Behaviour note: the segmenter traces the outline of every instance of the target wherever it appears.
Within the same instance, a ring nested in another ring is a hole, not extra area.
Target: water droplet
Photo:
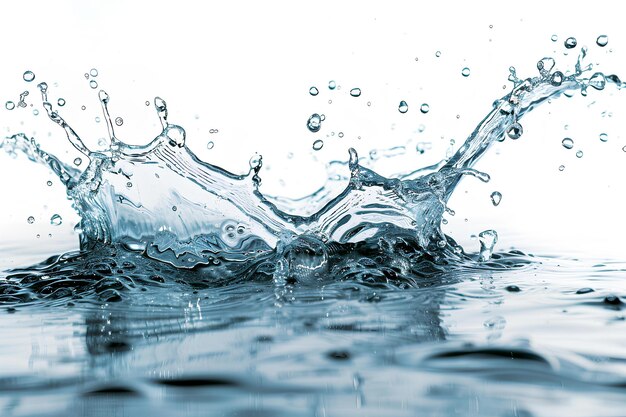
[[[47,185],[50,186],[54,185],[53,184],[52,181],[47,181]]]
[[[73,162],[75,164],[73,165],[80,166],[82,163],[82,159],[80,158],[75,158]]]
[[[5,105],[5,108],[8,110],[13,110],[15,107],[15,103],[11,101],[7,101]]]
[[[81,110],[84,110],[82,111],[86,110],[86,106],[82,105],[84,106],[81,106]]]
[[[521,125],[517,122],[515,122],[507,129],[507,133],[508,137],[515,140],[520,138],[521,137],[523,133],[523,129]]]
[[[117,117],[115,120],[115,124],[118,126],[122,126],[124,122],[122,117]]]
[[[215,145],[213,141],[209,141],[207,144],[207,149],[209,149],[209,150],[214,148],[214,144]]]
[[[128,188],[132,188],[133,185],[132,182],[128,181],[126,184],[127,189]]]
[[[466,68],[463,68],[461,72],[464,77],[468,77],[470,74],[470,69],[468,67],[464,67]]]
[[[576,47],[577,45],[577,40],[573,37],[569,37],[565,40],[564,44],[567,49],[571,49]]]
[[[148,106],[150,105],[150,102],[149,101],[145,101],[145,105]]]
[[[323,121],[325,121],[325,114],[321,114],[320,116],[320,120]]]
[[[321,128],[321,124],[322,118],[319,114],[315,113],[309,117],[309,118],[307,122],[307,128],[312,132],[318,132]]]
[[[599,136],[600,140],[603,142],[607,142],[608,140],[608,135],[605,133],[601,133]]]
[[[328,102],[328,104],[332,104],[332,99],[329,99]]]
[[[101,121],[100,117],[96,116],[95,118],[95,122],[98,123]]]
[[[367,103],[367,106],[371,106],[371,102],[369,100]]]
[[[560,165],[559,167],[559,171],[564,171],[565,167],[564,165]]]
[[[427,103],[423,103],[420,107],[420,109],[421,113],[425,114],[429,112],[430,110],[430,108],[428,104]]]
[[[63,107],[66,103],[65,99],[61,98],[60,97],[57,101],[58,106]]]
[[[493,252],[494,247],[498,240],[498,236],[496,230],[487,230],[480,233],[478,237],[481,245],[479,259],[482,262],[488,261],[491,257]]]
[[[354,88],[350,90],[350,95],[353,97],[359,97],[361,94],[361,92],[360,88]]]
[[[186,133],[182,127],[174,125],[167,126],[165,133],[169,141],[170,146],[177,146],[182,148],[185,145]]]
[[[440,51],[436,51],[435,55],[437,56],[435,57],[440,57],[441,56],[441,52]]]
[[[177,206],[173,205],[175,206],[172,206],[172,211],[177,211]]]
[[[339,132],[338,135],[339,138],[343,138],[344,137],[344,133],[343,132]]]
[[[92,68],[90,71],[90,75],[93,77],[97,77],[98,75],[98,70],[96,68]]]
[[[622,149],[622,151],[626,152],[626,147],[625,145]]]
[[[498,206],[500,203],[502,198],[502,194],[500,192],[496,191],[495,191],[491,193],[491,199],[492,203],[494,206]]]
[[[258,154],[254,154],[249,161],[249,165],[252,170],[258,170],[262,165],[262,156]]]
[[[608,36],[606,35],[599,35],[596,40],[596,44],[601,47],[603,47],[607,45],[608,43]]]
[[[593,75],[589,80],[589,85],[597,90],[603,90],[606,84],[606,80],[603,74],[598,72],[598,73],[593,74]]]
[[[24,81],[29,82],[31,82],[35,79],[35,75],[32,71],[28,70],[23,73],[23,77]]]
[[[33,109],[33,115],[37,116],[39,114],[39,110],[37,109]]]
[[[562,140],[562,144],[564,148],[568,149],[572,149],[574,145],[574,141],[570,138],[565,138]]]
[[[89,84],[92,89],[96,89],[98,87],[98,83],[94,80],[91,80],[89,83]]]
[[[561,85],[564,78],[564,76],[562,72],[560,71],[555,71],[552,75],[550,80],[552,85],[556,86],[560,86]]]
[[[59,214],[55,214],[51,217],[50,221],[51,225],[58,226],[62,224],[62,218]]]
[[[35,222],[35,218],[33,216],[29,216],[27,220],[28,224],[33,224]]]
[[[89,79],[89,73],[84,73],[84,77],[87,79]]]
[[[558,38],[559,37],[555,34],[551,36],[551,40],[554,42],[557,42]]]
[[[319,94],[319,90],[316,87],[312,86],[309,90],[309,94],[312,96],[317,96]]]
[[[332,81],[329,81],[328,87],[330,90],[334,90],[336,87],[336,82],[334,80],[330,80]]]
[[[313,146],[312,144],[313,150],[317,151],[321,150],[324,144],[324,143],[321,139],[317,139],[319,140],[314,141]]]
[[[398,108],[398,110],[399,112],[404,114],[405,113],[408,111],[408,103],[407,105],[406,101],[400,101]]]
[[[576,157],[581,158],[582,158],[583,154],[584,153],[580,150],[576,152]]]

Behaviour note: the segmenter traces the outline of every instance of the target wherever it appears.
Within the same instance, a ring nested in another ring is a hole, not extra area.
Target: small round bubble
[[[580,150],[576,152],[576,157],[581,158],[583,157],[583,152]]]
[[[322,118],[319,114],[315,113],[309,117],[309,118],[307,122],[307,127],[309,131],[314,132],[318,132],[321,128],[321,124]]]
[[[101,121],[100,117],[96,116],[95,118],[95,122],[98,123]]]
[[[462,69],[461,73],[464,77],[468,77],[470,74],[470,69],[467,67],[466,67]]]
[[[343,132],[339,132],[338,135],[339,138],[343,138],[344,137],[344,133]]]
[[[32,82],[35,78],[35,74],[32,71],[28,70],[30,71],[26,71],[23,73],[23,77],[24,81],[28,82]]]
[[[51,225],[58,226],[62,224],[62,218],[59,214],[55,214],[51,217],[50,221]]]
[[[558,40],[558,36],[555,34],[551,36],[551,40],[554,42],[557,42]]]
[[[126,184],[127,189],[128,188],[132,188],[133,185],[132,182],[128,181]]]
[[[145,105],[148,106],[150,106],[150,102],[149,101],[145,101]]]
[[[75,164],[73,165],[80,166],[82,163],[82,159],[80,158],[75,158],[73,162]]]
[[[177,211],[177,206],[173,205],[175,206],[172,206],[172,211]]]
[[[92,68],[89,73],[93,77],[97,77],[98,75],[98,70],[96,68]]]
[[[599,135],[599,139],[603,142],[607,142],[608,140],[608,135],[606,133],[602,133]]]
[[[81,106],[81,110],[84,110],[82,111],[86,110],[86,106],[82,105],[84,106]]]
[[[213,141],[209,141],[207,144],[207,149],[209,149],[209,150],[214,148],[215,145]]]
[[[28,224],[33,224],[35,222],[35,218],[33,216],[29,216],[27,220]]]
[[[596,44],[601,47],[605,47],[608,43],[608,36],[606,35],[599,35],[596,40]]]
[[[361,94],[361,89],[359,88],[354,88],[350,90],[350,95],[353,97],[359,97]]]
[[[309,94],[312,96],[317,96],[319,94],[319,90],[316,87],[312,86],[309,90]]]
[[[494,206],[498,206],[500,203],[502,198],[502,194],[500,192],[496,191],[495,191],[490,194],[491,199],[492,203]]]
[[[7,101],[5,104],[5,108],[8,110],[13,110],[15,107],[15,103],[11,101]]]
[[[321,139],[317,139],[319,140],[314,141],[312,146],[313,150],[318,151],[322,149],[324,145],[324,143]]]
[[[572,149],[574,145],[574,141],[570,138],[564,138],[562,141],[562,146],[566,149]]]
[[[576,47],[577,46],[577,42],[576,38],[572,37],[569,37],[565,40],[564,45],[567,49],[571,49]]]
[[[58,106],[63,107],[66,103],[65,99],[61,98],[60,97],[57,101]]]
[[[37,109],[33,109],[33,115],[37,116],[39,114],[39,110]]]
[[[89,83],[89,84],[92,89],[96,89],[98,87],[98,83],[94,80],[91,80]]]
[[[507,133],[508,137],[515,140],[520,138],[521,137],[523,133],[523,129],[521,125],[517,122],[515,122],[507,129]]]
[[[558,169],[560,170],[558,171],[564,171],[565,167],[564,165],[560,165]]]
[[[115,124],[118,126],[122,126],[124,122],[122,117],[117,117],[115,120]]]
[[[436,57],[440,57],[441,56],[441,52],[440,51],[436,51],[435,55]]]
[[[52,181],[47,181],[47,183],[45,183],[49,186],[52,186],[53,185]]]
[[[331,90],[335,90],[336,86],[337,86],[335,81],[334,80],[330,80],[332,81],[329,81],[328,88]]]
[[[420,109],[421,113],[425,114],[429,112],[430,111],[430,107],[427,103],[423,103],[420,107]]]
[[[403,100],[399,102],[398,110],[399,112],[404,114],[405,113],[408,111],[408,103],[407,105],[406,101]]]

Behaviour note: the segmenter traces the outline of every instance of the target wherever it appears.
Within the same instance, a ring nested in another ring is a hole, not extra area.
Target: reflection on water
[[[619,406],[626,398],[625,333],[620,291],[626,268],[624,264],[597,264],[583,268],[572,261],[508,254],[518,266],[514,268],[478,268],[448,273],[440,283],[405,289],[333,281],[321,286],[272,286],[265,282],[248,282],[200,290],[179,283],[167,290],[158,285],[141,287],[119,301],[104,303],[67,298],[39,301],[34,304],[6,306],[0,315],[1,338],[0,409],[3,416],[57,415],[122,416],[143,412],[161,416],[231,415],[246,416],[432,415],[437,416],[599,416],[622,415]]]

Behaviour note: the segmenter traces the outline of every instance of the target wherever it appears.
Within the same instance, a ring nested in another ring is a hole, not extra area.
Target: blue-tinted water
[[[346,149],[346,160],[331,165],[344,187],[339,189],[330,181],[314,194],[296,201],[262,194],[263,159],[254,155],[247,175],[237,175],[202,161],[186,146],[186,131],[169,120],[166,102],[158,97],[153,101],[163,132],[143,147],[126,144],[115,133],[124,120],[108,116],[115,99],[100,89],[99,97],[110,137],[93,150],[74,130],[60,102],[47,99],[51,88],[43,81],[31,92],[42,96],[43,112],[64,130],[71,144],[84,155],[70,162],[48,153],[27,135],[19,133],[4,138],[0,145],[8,154],[48,166],[64,186],[81,220],[78,230],[82,249],[4,271],[0,285],[3,366],[0,372],[0,411],[7,416],[66,415],[122,416],[149,413],[154,415],[313,416],[376,415],[484,416],[620,416],[626,396],[623,313],[625,262],[605,260],[584,261],[535,255],[497,248],[498,232],[488,229],[479,234],[480,252],[468,253],[441,230],[444,213],[455,214],[447,204],[462,178],[471,176],[487,183],[490,177],[472,167],[496,142],[517,140],[524,136],[522,116],[541,104],[557,97],[619,90],[624,86],[618,76],[596,72],[584,62],[584,49],[576,68],[557,70],[551,57],[538,61],[539,76],[521,79],[511,70],[512,89],[496,102],[459,150],[435,165],[410,167],[405,173],[389,179],[366,167],[356,149]],[[401,146],[370,151],[369,159],[388,158],[403,152]],[[308,130],[316,132],[325,121],[317,113],[306,120]],[[24,82],[40,81],[39,74],[24,73]],[[490,195],[495,207],[503,197],[498,191]],[[62,216],[52,215],[51,225],[63,223]],[[401,101],[397,111],[407,113],[409,105]]]

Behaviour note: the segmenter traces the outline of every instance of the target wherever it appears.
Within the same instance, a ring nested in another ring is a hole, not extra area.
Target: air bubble
[[[329,81],[328,88],[331,90],[335,90],[336,86],[336,82],[334,80],[330,80],[332,81]]]
[[[82,163],[82,159],[80,158],[75,158],[73,162],[75,164],[73,165],[80,166]]]
[[[96,89],[98,87],[98,83],[94,80],[91,80],[89,83],[89,84],[92,89]]]
[[[207,149],[209,149],[209,150],[214,148],[215,145],[213,141],[209,141],[207,144]]]
[[[359,97],[361,94],[361,89],[359,88],[354,88],[350,90],[350,95],[353,97]]]
[[[58,226],[62,224],[62,218],[59,214],[55,214],[51,217],[50,221],[51,225]]]
[[[523,133],[523,129],[521,125],[517,122],[515,122],[507,129],[507,133],[508,137],[515,140],[520,138],[521,137]]]
[[[429,112],[430,110],[430,108],[428,104],[427,103],[423,103],[420,107],[420,109],[421,113],[425,114]]]
[[[564,44],[567,49],[571,49],[576,47],[577,45],[577,41],[574,37],[570,37],[565,40]]]
[[[31,82],[35,79],[35,75],[32,71],[28,70],[23,73],[23,77],[24,81],[29,82]]]
[[[470,69],[467,67],[466,67],[462,69],[461,73],[464,77],[468,77],[470,74]]]
[[[177,206],[173,205],[175,206],[172,206],[172,211],[177,211]]]
[[[122,126],[124,122],[122,117],[117,117],[115,120],[115,124],[118,126]]]
[[[572,149],[574,145],[574,141],[570,138],[564,138],[562,141],[562,146],[566,149]]]
[[[344,133],[343,132],[339,132],[338,135],[339,138],[343,138],[344,137]]]
[[[317,151],[321,150],[324,145],[324,143],[321,139],[317,139],[319,140],[314,141],[312,146],[313,150]]]
[[[321,128],[321,124],[322,118],[319,114],[315,113],[309,117],[309,118],[307,122],[307,128],[312,132],[318,132]]]
[[[27,220],[28,224],[33,224],[35,222],[35,218],[33,216],[29,216]]]
[[[316,87],[312,86],[309,90],[309,94],[312,96],[317,96],[319,94],[319,90]]]
[[[603,142],[607,142],[608,140],[608,135],[606,133],[602,133],[599,135],[599,139]]]
[[[5,104],[5,108],[8,110],[13,110],[15,107],[15,103],[11,101],[7,101]]]
[[[371,102],[369,100],[367,103],[367,106],[371,106]]]
[[[81,106],[81,110],[84,110],[82,111],[86,110],[86,106],[82,105],[84,106]]]
[[[596,40],[596,44],[601,47],[603,47],[607,45],[608,43],[608,36],[606,35],[599,35]]]
[[[404,114],[405,113],[408,111],[408,105],[404,100],[399,102],[398,110],[399,112]]]
[[[502,194],[500,192],[496,191],[492,192],[490,197],[491,197],[492,204],[497,207],[500,203],[502,198]]]
[[[61,98],[60,97],[57,101],[58,106],[63,107],[66,103],[65,99]]]
[[[578,158],[582,158],[583,156],[583,152],[580,150],[576,152],[576,157]]]
[[[96,68],[92,68],[90,71],[90,75],[93,77],[97,77],[98,75],[98,70]]]

